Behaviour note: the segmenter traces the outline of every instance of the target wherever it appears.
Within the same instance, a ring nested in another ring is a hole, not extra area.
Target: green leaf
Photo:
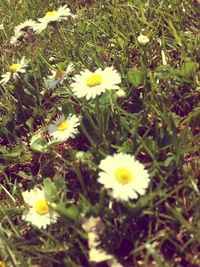
[[[70,111],[70,106],[68,102],[66,100],[62,105],[62,113],[66,116],[64,117],[68,117],[69,114],[71,110]]]
[[[56,206],[55,211],[56,211],[60,214],[65,216],[71,219],[76,221],[78,219],[79,215],[79,211],[77,207],[78,206],[72,205],[70,207],[66,207],[66,203],[62,202],[60,203]]]
[[[64,180],[60,175],[56,174],[53,178],[54,183],[58,191],[61,191],[65,190],[65,184]]]
[[[54,183],[48,178],[47,177],[44,181],[44,191],[46,199],[50,202],[54,202],[56,200],[57,194],[57,189]]]
[[[129,69],[127,76],[128,81],[136,87],[137,87],[141,86],[144,82],[145,74],[144,70],[139,70],[136,68],[133,68]]]
[[[177,44],[181,47],[182,47],[182,44],[180,36],[179,36],[177,31],[172,22],[170,19],[166,19],[167,22],[173,34]]]
[[[158,77],[160,79],[164,80],[169,79],[174,77],[175,70],[170,66],[168,65],[161,65],[157,67],[155,73],[157,78]]]
[[[33,150],[40,152],[45,152],[47,142],[46,144],[46,141],[42,138],[37,136],[33,136],[31,139],[30,145]]]
[[[196,62],[190,61],[188,61],[184,63],[180,70],[179,70],[177,74],[178,74],[184,77],[185,78],[189,79],[194,73],[198,67],[198,64]]]
[[[13,149],[9,150],[2,146],[1,148],[0,146],[0,154],[2,154],[2,157],[8,158],[6,159],[20,157],[23,151],[22,147],[18,146],[15,146]]]
[[[174,163],[174,156],[168,156],[164,162],[164,166],[167,167],[172,166]]]
[[[53,93],[53,96],[60,96],[65,95],[66,96],[70,96],[70,93],[68,89],[67,91],[67,87],[62,87],[58,86],[60,87],[54,89],[52,93]]]
[[[79,21],[77,24],[77,29],[79,33],[84,33],[85,32],[87,27],[87,23],[82,21]]]
[[[51,140],[53,141],[49,141],[48,144],[47,142],[44,148],[45,153],[46,152],[56,145],[60,144],[60,141],[56,140]]]
[[[118,37],[117,40],[117,42],[120,48],[123,49],[124,49],[125,43],[125,42],[122,38]]]
[[[33,130],[33,126],[34,120],[31,116],[27,121],[26,119],[26,123],[25,123],[32,132]]]

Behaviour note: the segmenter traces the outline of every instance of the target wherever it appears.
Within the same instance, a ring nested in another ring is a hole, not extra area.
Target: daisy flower
[[[121,82],[121,78],[119,73],[111,67],[107,67],[103,70],[100,68],[98,69],[94,72],[87,70],[82,71],[79,75],[75,75],[74,80],[73,78],[74,82],[71,85],[72,89],[74,93],[78,98],[82,97],[86,97],[87,100],[92,99],[99,95],[107,90],[118,90],[119,88],[118,84]]]
[[[118,200],[127,201],[130,197],[130,199],[137,198],[138,194],[143,195],[145,191],[148,186],[149,182],[149,176],[147,170],[145,170],[143,165],[132,156],[128,154],[119,153],[112,156],[108,156],[100,162],[99,168],[103,171],[99,172],[98,182],[104,185],[106,189],[112,189],[112,196]]]
[[[38,19],[39,22],[33,27],[34,31],[39,34],[40,33],[47,27],[49,23],[56,22],[60,22],[62,20],[67,20],[70,15],[71,17],[71,13],[69,8],[67,8],[67,5],[63,5],[65,6],[62,6],[56,10],[48,11],[44,16],[44,17]]]
[[[140,34],[137,39],[140,44],[144,46],[148,43],[149,43],[149,39],[148,36],[144,35],[141,33]]]
[[[80,123],[79,118],[74,115],[70,114],[69,115],[67,119],[66,120],[64,115],[63,115],[55,120],[52,124],[49,125],[48,130],[49,135],[53,137],[54,140],[57,140],[61,142],[65,141],[69,138],[74,136],[78,132],[77,127],[78,127]]]
[[[47,225],[51,224],[56,222],[59,215],[51,209],[48,202],[45,197],[44,190],[42,190],[38,188],[35,188],[29,191],[22,192],[22,194],[24,201],[27,205],[30,208],[24,212],[22,218],[24,220],[39,228],[43,228],[45,229]]]
[[[3,78],[0,80],[0,84],[4,85],[5,84],[12,78],[15,80],[20,77],[20,73],[25,73],[26,70],[25,70],[29,61],[30,60],[25,59],[25,57],[22,57],[22,59],[16,63],[14,63],[9,67],[9,71],[4,74],[1,77]]]
[[[10,43],[12,44],[16,44],[19,39],[23,37],[27,34],[27,29],[29,28],[33,29],[36,25],[36,22],[31,19],[27,20],[25,22],[21,23],[15,27],[14,28],[14,34],[11,38]]]
[[[52,89],[56,88],[57,85],[61,84],[67,79],[69,74],[74,70],[74,67],[72,63],[69,63],[65,71],[61,69],[60,69],[56,71],[54,70],[52,71],[52,75],[48,76],[48,80],[47,78],[45,81],[48,87],[48,89]]]

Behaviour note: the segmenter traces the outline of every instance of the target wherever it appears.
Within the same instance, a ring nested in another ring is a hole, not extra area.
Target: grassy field
[[[200,2],[195,0],[79,0],[0,0],[0,41],[1,45],[0,82],[0,267],[85,267],[89,266],[106,267],[200,267],[200,177],[199,172],[200,126],[200,70],[198,62],[200,62]],[[19,29],[18,25],[30,19],[34,20]],[[60,14],[62,5],[65,13],[68,7],[71,13]]]

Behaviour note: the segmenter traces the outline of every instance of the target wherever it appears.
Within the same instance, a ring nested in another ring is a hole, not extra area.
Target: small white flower
[[[73,91],[75,95],[79,98],[84,97],[88,100],[92,98],[93,99],[97,96],[106,91],[107,90],[118,90],[119,88],[118,84],[121,82],[121,78],[119,73],[111,67],[107,67],[103,70],[100,68],[98,69],[94,72],[92,72],[86,69],[87,70],[82,71],[79,75],[74,75],[76,76],[72,79],[75,81],[71,85]]]
[[[143,195],[145,191],[148,186],[149,182],[149,176],[147,170],[145,170],[143,165],[132,156],[128,154],[119,153],[112,156],[108,156],[100,162],[99,168],[102,170],[99,174],[98,182],[104,185],[106,189],[112,189],[112,196],[118,200],[127,201],[130,197],[130,199],[137,198],[138,194]]]
[[[4,30],[4,25],[2,24],[0,24],[0,30]]]
[[[27,205],[30,208],[24,212],[22,218],[26,221],[39,228],[46,228],[46,226],[56,222],[59,215],[51,209],[51,208],[45,197],[44,191],[38,188],[36,188],[29,191],[22,192],[22,194],[24,201]]]
[[[65,71],[60,69],[56,71],[54,70],[52,71],[52,75],[48,76],[48,80],[47,78],[45,81],[48,87],[48,89],[52,89],[56,88],[57,85],[61,84],[67,79],[69,74],[74,70],[74,67],[72,63],[69,63]]]
[[[12,79],[16,80],[19,76],[20,73],[24,73],[26,72],[26,68],[29,61],[30,60],[28,60],[24,57],[22,57],[22,59],[16,63],[14,63],[9,67],[9,71],[7,72],[1,76],[3,78],[0,80],[0,84],[4,85],[5,84],[12,78]]]
[[[69,138],[71,137],[73,138],[75,134],[77,134],[78,131],[77,128],[78,127],[80,123],[79,118],[74,115],[69,114],[68,118],[66,120],[64,116],[65,115],[63,115],[55,120],[52,124],[49,125],[48,130],[49,135],[53,137],[53,139],[57,140],[61,142],[65,141]]]
[[[54,10],[46,12],[45,16],[41,18],[38,19],[39,22],[33,27],[34,31],[39,34],[40,33],[47,27],[49,23],[56,22],[60,22],[62,20],[67,20],[70,15],[71,17],[71,13],[69,8],[67,8],[67,5],[65,5],[61,7],[57,9],[59,10]]]
[[[144,35],[141,33],[138,37],[137,39],[140,44],[145,46],[148,42],[149,44],[149,40],[148,36]]]

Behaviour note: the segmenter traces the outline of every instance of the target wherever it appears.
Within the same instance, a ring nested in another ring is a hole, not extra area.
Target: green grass
[[[101,237],[101,248],[113,255],[125,267],[153,266],[174,267],[200,267],[200,242],[199,187],[199,133],[200,111],[199,104],[200,74],[199,63],[200,41],[199,26],[200,4],[194,0],[169,0],[165,1],[129,0],[70,1],[30,0],[14,1],[0,0],[0,24],[4,23],[4,30],[0,30],[1,55],[0,74],[4,74],[12,63],[23,56],[30,60],[28,71],[23,75],[21,85],[17,86],[10,82],[0,88],[0,259],[10,266],[49,266],[73,267],[78,266],[108,266],[104,263],[93,265],[88,261],[88,250],[87,235],[81,226],[83,217],[100,216],[105,225],[105,230]],[[50,74],[52,56],[56,65],[65,66],[69,61],[75,65],[75,74],[86,68],[92,71],[100,67],[114,66],[122,76],[121,88],[126,92],[126,97],[117,99],[110,93],[103,94],[97,101],[88,101],[74,97],[68,82],[52,91],[47,90],[43,80]],[[151,181],[145,195],[127,202],[119,202],[111,198],[97,181],[99,162],[107,156],[120,151],[133,155],[144,164],[150,175]],[[22,220],[23,206],[22,192],[45,183],[51,194],[56,184],[56,201],[61,215],[57,223],[51,225],[44,230],[30,226]],[[77,18],[59,23],[57,30],[50,26],[39,35],[30,33],[28,38],[18,46],[12,46],[9,42],[15,26],[28,19],[36,19],[43,16],[47,11],[59,8],[61,2],[68,5]],[[79,134],[75,138],[58,145],[47,146],[47,127],[56,114],[62,113],[66,115],[70,113],[79,114],[82,118]],[[143,30],[148,34],[150,41],[146,46],[141,46],[136,39]],[[30,140],[34,137],[37,142],[31,145]],[[163,64],[166,58],[167,65]]]

